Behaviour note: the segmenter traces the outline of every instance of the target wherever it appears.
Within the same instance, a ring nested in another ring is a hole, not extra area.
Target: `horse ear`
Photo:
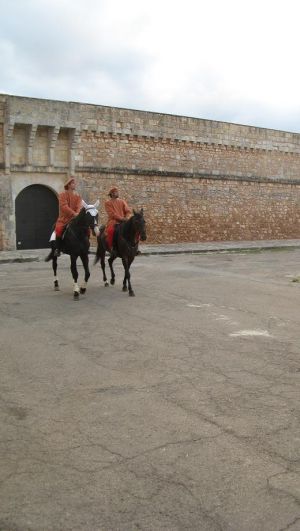
[[[86,210],[88,207],[88,205],[84,202],[86,201],[82,200],[82,205]]]
[[[100,203],[99,198],[94,205],[94,208],[98,209],[96,208],[98,208]]]
[[[133,214],[136,215],[137,211],[136,213],[135,209],[133,209]]]
[[[144,211],[143,208],[141,208],[140,212],[143,216]]]

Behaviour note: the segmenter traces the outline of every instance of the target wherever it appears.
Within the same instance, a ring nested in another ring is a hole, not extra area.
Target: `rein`
[[[94,226],[92,227],[88,224],[80,224],[81,219],[83,221],[85,220],[84,215],[89,211],[95,211],[95,215],[91,214],[93,217],[95,222],[96,221],[95,216],[96,216],[98,212],[94,207],[90,207],[85,209],[85,212],[80,212],[68,225],[66,229],[66,231],[68,231],[76,238],[78,242],[81,242],[80,238],[79,238],[74,229],[74,227],[76,228],[77,227],[83,231],[88,229],[95,230],[97,227],[99,231],[98,224],[94,223]]]
[[[127,246],[129,250],[133,250],[137,247],[140,240],[140,234],[138,230],[135,230],[134,225],[132,221],[133,217],[127,221],[123,223],[125,224],[121,224],[119,231],[119,236]],[[134,230],[130,231],[131,227]]]

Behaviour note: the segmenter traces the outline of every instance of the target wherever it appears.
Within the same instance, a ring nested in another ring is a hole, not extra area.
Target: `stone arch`
[[[58,200],[56,194],[47,186],[39,184],[31,184],[20,191],[15,200],[16,236],[16,249],[34,249],[47,248],[49,245],[49,240],[54,222],[56,221],[58,214]]]

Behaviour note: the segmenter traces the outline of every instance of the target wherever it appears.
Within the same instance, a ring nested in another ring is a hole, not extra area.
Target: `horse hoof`
[[[114,285],[115,284],[115,280],[113,279],[111,279],[110,282],[111,285]]]
[[[129,296],[134,297],[135,295],[134,291],[129,291]]]
[[[73,295],[74,300],[79,300],[79,292],[74,292]]]
[[[127,292],[127,287],[125,286],[123,286],[122,290],[123,292]]]
[[[109,283],[106,281],[104,284],[105,287],[109,287]]]
[[[60,289],[58,285],[55,285],[54,288],[55,291],[60,291]]]
[[[86,292],[86,288],[81,287],[80,290],[80,294],[85,294]]]

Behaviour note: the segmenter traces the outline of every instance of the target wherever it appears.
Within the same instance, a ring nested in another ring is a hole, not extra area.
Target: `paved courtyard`
[[[291,280],[300,273],[300,250],[281,251],[138,256],[132,267],[132,282],[137,297],[131,298],[121,291],[123,271],[120,263],[116,267],[117,281],[114,287],[104,288],[98,266],[92,268],[87,293],[77,302],[73,301],[68,257],[61,257],[59,273],[61,291],[54,292],[50,265],[42,262],[0,264],[0,345],[0,531],[130,531],[138,530],[261,531],[300,530],[300,349],[299,345],[300,313],[300,284]]]

